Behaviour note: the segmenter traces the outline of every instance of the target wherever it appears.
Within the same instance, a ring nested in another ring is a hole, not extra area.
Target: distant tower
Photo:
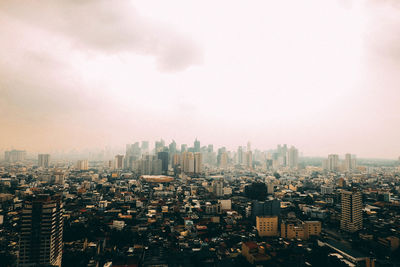
[[[200,152],[196,152],[195,154],[194,152],[194,172],[197,173],[201,173],[202,171],[202,154]]]
[[[38,157],[38,165],[39,167],[48,168],[49,166],[50,159],[50,155],[48,154],[39,154]]]
[[[124,167],[124,155],[116,155],[115,158],[114,165],[115,169],[123,169]]]
[[[200,141],[197,140],[197,137],[196,140],[194,142],[194,152],[200,152]]]
[[[169,159],[169,153],[167,152],[158,152],[158,154],[157,155],[159,160],[161,160],[162,164],[162,172],[165,173],[168,171]]]
[[[63,233],[63,208],[60,196],[40,195],[25,201],[21,217],[21,226],[19,244],[19,253],[18,266],[61,266],[62,259]]]
[[[351,232],[355,232],[361,230],[363,226],[362,209],[362,195],[360,191],[353,190],[351,191],[342,191],[341,196],[341,217],[340,228],[345,231]]]
[[[88,170],[88,160],[78,160],[76,166],[77,169],[80,170]]]
[[[297,169],[298,167],[298,150],[293,146],[288,150],[287,155],[287,166],[291,169]]]
[[[336,154],[329,154],[328,157],[326,169],[330,171],[338,171],[339,169],[339,156]]]

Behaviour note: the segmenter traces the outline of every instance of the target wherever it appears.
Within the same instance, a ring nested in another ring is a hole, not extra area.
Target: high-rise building
[[[351,232],[355,232],[361,230],[363,226],[362,209],[362,195],[360,191],[354,189],[351,191],[341,191],[341,217],[340,228],[345,231]]]
[[[149,142],[147,141],[142,141],[141,144],[141,150],[145,153],[149,153]]]
[[[294,146],[290,146],[292,147],[287,151],[287,158],[286,163],[287,161],[287,166],[291,169],[297,169],[298,167],[298,148],[297,150]]]
[[[169,159],[169,154],[170,153],[162,151],[164,152],[158,152],[158,154],[157,154],[159,161],[160,159],[162,163],[162,167],[161,169],[163,173],[166,173],[168,171]]]
[[[244,163],[245,163],[247,168],[252,169],[253,160],[253,156],[251,151],[247,151],[245,155],[245,159]]]
[[[352,155],[348,153],[348,154],[345,155],[345,159],[344,166],[345,171],[351,171],[356,169],[357,168],[356,159],[352,157]]]
[[[194,154],[194,173],[201,173],[202,171],[202,153],[198,152],[197,152],[195,153]]]
[[[197,137],[196,140],[194,142],[194,152],[200,152],[200,141],[197,140]]]
[[[26,151],[18,150],[13,150],[9,151],[5,151],[5,161],[7,162],[11,162],[11,163],[24,161],[26,157]]]
[[[50,155],[48,154],[39,154],[38,157],[38,166],[40,167],[47,168],[49,167],[50,159]]]
[[[228,164],[228,156],[227,152],[221,152],[218,156],[219,167],[223,169],[226,169]]]
[[[78,160],[76,166],[77,169],[80,170],[88,170],[88,160]]]
[[[124,155],[117,155],[115,156],[114,167],[116,169],[123,169],[124,167]]]
[[[181,153],[185,152],[189,149],[187,149],[187,144],[182,144],[181,147]]]
[[[173,139],[172,141],[169,145],[169,152],[172,157],[176,152],[177,150],[177,146],[175,141]]]
[[[60,196],[39,195],[25,201],[21,217],[21,225],[19,243],[19,251],[18,266],[61,266],[62,256],[62,248],[63,244],[62,240],[63,236],[63,208]]]
[[[328,158],[325,164],[324,168],[330,171],[338,171],[339,169],[339,156],[336,154],[332,154],[328,155]]]
[[[242,165],[244,160],[243,158],[243,154],[244,155],[242,146],[239,146],[237,152],[237,164]]]
[[[194,169],[195,163],[194,154],[191,152],[185,152],[182,154],[183,158],[183,172],[188,173],[194,173]]]

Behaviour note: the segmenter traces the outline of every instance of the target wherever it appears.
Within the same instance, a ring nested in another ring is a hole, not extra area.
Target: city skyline
[[[365,158],[398,158],[400,149],[399,105],[400,59],[398,55],[400,19],[400,8],[396,1],[354,1],[350,0],[269,2],[257,1],[245,5],[238,1],[204,1],[200,3],[173,1],[70,1],[5,1],[0,2],[0,31],[4,38],[0,45],[0,150],[17,149],[46,153],[58,150],[87,149],[109,146],[121,146],[131,140],[157,140],[162,136],[167,140],[175,139],[189,144],[196,135],[202,142],[233,148],[251,139],[254,147],[269,149],[280,143],[296,144],[306,156],[323,156],[332,153],[343,154],[351,152]]]

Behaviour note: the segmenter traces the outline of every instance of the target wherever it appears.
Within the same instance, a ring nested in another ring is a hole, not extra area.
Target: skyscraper
[[[20,162],[25,160],[26,156],[26,151],[18,150],[13,150],[9,151],[5,151],[5,161],[8,162],[12,162],[12,163],[16,162]]]
[[[361,192],[353,189],[352,191],[341,191],[341,217],[340,228],[345,231],[351,232],[355,232],[362,229],[363,224],[362,211],[362,196]]]
[[[287,158],[286,163],[287,161],[287,166],[291,169],[297,169],[298,167],[298,151],[294,146],[290,146],[292,147],[287,151]]]
[[[194,172],[197,173],[201,173],[202,171],[202,154],[200,152],[196,152],[195,154],[194,152]]]
[[[88,160],[78,160],[76,166],[77,169],[80,170],[88,170]]]
[[[39,195],[25,201],[21,217],[21,226],[19,244],[19,253],[18,266],[61,266],[62,257],[63,219],[63,208],[60,196]]]
[[[345,155],[345,159],[344,166],[345,171],[348,171],[355,170],[357,166],[356,165],[356,159],[352,157],[352,155],[348,153],[348,154]]]
[[[200,141],[197,140],[197,137],[196,140],[194,142],[194,152],[200,152]]]
[[[39,154],[38,157],[38,165],[39,167],[48,168],[49,166],[50,159],[50,155],[48,154]]]
[[[338,171],[339,169],[339,156],[336,154],[329,154],[328,157],[325,168],[330,171]]]
[[[116,169],[123,169],[124,167],[124,155],[117,155],[115,156],[114,167]]]
[[[169,160],[169,156],[168,152],[164,152],[164,151],[162,152],[158,152],[158,154],[157,155],[159,160],[161,160],[162,164],[161,170],[164,174],[165,173],[168,171]]]

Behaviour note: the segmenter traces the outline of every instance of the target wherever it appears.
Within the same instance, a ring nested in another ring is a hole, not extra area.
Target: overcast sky
[[[279,143],[293,144],[308,156],[325,156],[329,153],[343,154],[349,152],[362,157],[396,158],[400,155],[400,8],[400,1],[370,0],[365,1],[331,0],[256,1],[212,0],[193,1],[173,0],[147,0],[139,1],[117,0],[0,0],[0,150],[15,148],[36,152],[50,152],[61,149],[84,149],[109,146],[119,146],[137,141],[164,138],[168,143],[174,138],[178,144],[192,143],[196,136],[204,144],[224,145],[231,149],[251,141],[253,148],[268,149]]]

